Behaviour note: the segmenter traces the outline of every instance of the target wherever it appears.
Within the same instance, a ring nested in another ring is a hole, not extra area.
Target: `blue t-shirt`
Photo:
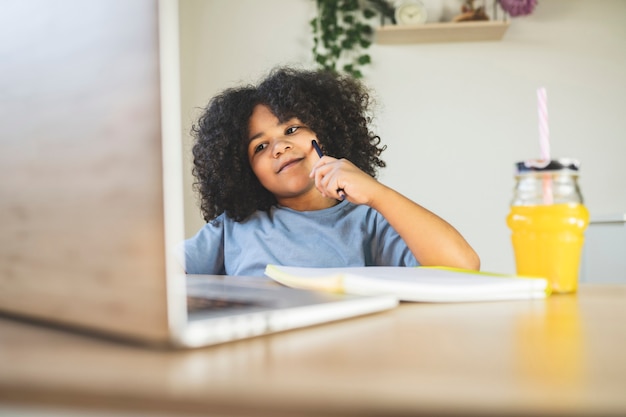
[[[184,242],[185,268],[188,274],[219,274],[249,276],[263,276],[266,264],[273,264],[306,267],[394,266],[417,266],[418,262],[398,234],[380,213],[369,207],[344,201],[331,208],[313,211],[298,211],[283,207],[273,207],[268,211],[257,211],[243,222],[236,222],[223,214],[218,217],[215,222],[208,223],[193,237]]]

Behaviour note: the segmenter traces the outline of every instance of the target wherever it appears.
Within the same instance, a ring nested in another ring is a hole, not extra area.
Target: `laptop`
[[[377,312],[395,307],[399,301],[390,296],[354,297],[288,289],[261,277],[186,276],[174,250],[184,239],[177,8],[176,0],[60,2],[5,0],[0,25],[0,60],[3,68],[0,83],[0,314],[156,346],[200,347]]]

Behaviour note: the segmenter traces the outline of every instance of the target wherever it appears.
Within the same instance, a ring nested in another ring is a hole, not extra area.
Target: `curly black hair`
[[[225,90],[210,101],[192,131],[195,141],[192,151],[194,158],[193,174],[195,178],[194,189],[200,193],[202,214],[206,222],[210,222],[223,213],[240,223],[257,210],[267,210],[276,203],[275,197],[261,185],[250,167],[247,150],[249,140],[248,123],[255,105],[265,104],[282,123],[296,117],[315,133],[324,152],[334,157],[347,159],[369,175],[376,177],[378,168],[385,167],[385,162],[378,157],[387,146],[380,146],[380,138],[369,130],[371,98],[367,88],[356,79],[324,70],[313,71],[282,67],[271,71],[269,75],[256,86],[249,85]]]

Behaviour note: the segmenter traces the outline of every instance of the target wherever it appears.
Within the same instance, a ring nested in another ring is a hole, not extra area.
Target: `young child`
[[[479,258],[462,236],[444,220],[375,179],[377,169],[386,165],[379,157],[385,147],[380,145],[380,138],[369,130],[370,97],[365,87],[355,79],[327,72],[277,68],[257,86],[247,86],[226,90],[212,99],[192,131],[196,140],[193,147],[195,186],[201,197],[201,209],[207,224],[192,238],[185,241],[186,272],[196,274],[215,274],[262,276],[267,263],[307,267],[338,267],[384,265],[402,266],[433,265],[479,270]],[[324,155],[320,158],[312,142],[318,142]]]

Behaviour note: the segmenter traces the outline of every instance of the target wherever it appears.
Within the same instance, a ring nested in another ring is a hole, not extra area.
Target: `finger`
[[[332,178],[332,174],[327,175],[320,175],[318,183],[318,188],[323,195],[327,197],[334,197],[336,187],[331,185],[334,183]]]
[[[315,175],[315,185],[318,190],[322,195],[326,197],[337,198],[338,182],[336,178],[336,174],[332,168],[328,166],[317,168]]]
[[[311,177],[315,176],[317,171],[322,167],[325,166],[333,160],[335,159],[327,156],[323,156],[325,157],[320,158],[313,166],[311,171],[309,175],[309,177]]]
[[[342,186],[340,186],[339,176],[336,170],[331,170],[327,175],[323,176],[320,180],[320,184],[323,190],[323,195],[331,197],[339,200],[343,200],[347,197],[345,191]]]
[[[327,197],[327,185],[329,178],[326,174],[327,169],[324,169],[324,167],[318,167],[313,170],[312,175],[313,176],[316,189],[324,196]]]

